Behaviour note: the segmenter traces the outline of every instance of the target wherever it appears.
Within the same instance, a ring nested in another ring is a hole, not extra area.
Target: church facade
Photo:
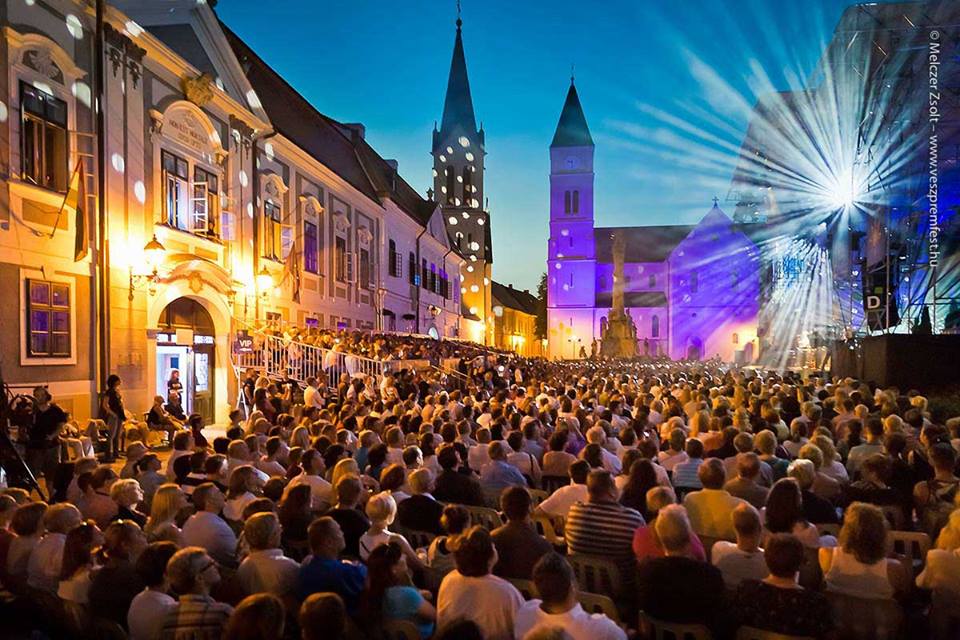
[[[621,227],[597,227],[594,206],[594,145],[575,85],[571,82],[550,149],[550,207],[547,274],[548,358],[569,360],[597,350],[612,305],[614,269],[613,246],[619,236],[624,242],[624,307],[636,327],[640,355],[698,360],[719,357],[725,361],[753,362],[758,354],[757,324],[761,273],[759,248],[715,203],[697,224]]]

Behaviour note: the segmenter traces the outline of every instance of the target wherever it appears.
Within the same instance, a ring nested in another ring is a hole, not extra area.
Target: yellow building
[[[492,314],[494,321],[494,344],[496,348],[510,350],[527,357],[541,356],[543,352],[541,339],[536,336],[536,320],[539,300],[527,290],[514,289],[512,284],[505,286],[492,280],[491,284],[492,306]]]

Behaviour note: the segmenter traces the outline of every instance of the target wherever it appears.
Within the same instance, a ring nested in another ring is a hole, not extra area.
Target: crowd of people
[[[251,370],[241,386],[250,408],[233,410],[224,434],[215,436],[191,415],[181,422],[155,403],[151,427],[168,431],[172,451],[151,449],[144,438],[128,439],[124,456],[79,456],[63,476],[53,453],[66,417],[44,388],[36,390],[28,460],[47,486],[47,500],[18,486],[0,491],[0,583],[12,595],[5,606],[25,629],[61,638],[109,628],[134,640],[344,638],[621,639],[669,624],[701,625],[713,638],[728,638],[744,627],[801,637],[846,637],[840,600],[887,602],[914,624],[910,633],[949,634],[960,592],[960,512],[957,508],[960,417],[935,419],[918,391],[874,387],[865,382],[694,363],[578,361],[565,363],[502,357],[469,368],[455,388],[439,370],[402,370],[380,376],[272,380]],[[351,352],[406,357],[441,348],[420,337],[347,337]],[[102,403],[107,423],[125,416],[118,378]],[[930,550],[920,557],[899,555],[893,543],[901,532]],[[582,569],[591,565],[614,576],[606,582]],[[453,342],[442,347],[445,358],[465,355]]]

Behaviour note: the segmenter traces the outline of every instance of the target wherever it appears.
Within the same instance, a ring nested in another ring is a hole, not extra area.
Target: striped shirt
[[[699,458],[692,458],[687,461],[676,465],[673,470],[672,475],[672,482],[674,487],[686,489],[702,489],[702,485],[699,479],[698,474],[699,467],[703,463],[703,459]]]
[[[646,523],[641,514],[637,511],[614,502],[578,502],[570,507],[565,524],[564,534],[570,552],[621,559],[633,559],[632,542],[635,531]]]
[[[219,602],[208,596],[192,594],[180,595],[179,602],[171,607],[164,620],[160,636],[161,640],[193,640],[201,638],[213,638],[221,635],[233,610],[230,605]]]

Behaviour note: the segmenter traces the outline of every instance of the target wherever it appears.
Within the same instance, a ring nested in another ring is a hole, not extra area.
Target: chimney
[[[398,161],[395,159],[385,159],[386,164],[390,166],[392,168],[394,172],[398,172]]]
[[[509,285],[508,283],[508,288],[512,290],[514,289],[514,287],[512,283],[510,283]]]
[[[527,295],[530,295],[529,289],[524,289],[523,292],[524,293]]]
[[[347,129],[351,131],[352,135],[359,137],[361,140],[365,139],[365,126],[361,123],[343,123],[342,126]]]

